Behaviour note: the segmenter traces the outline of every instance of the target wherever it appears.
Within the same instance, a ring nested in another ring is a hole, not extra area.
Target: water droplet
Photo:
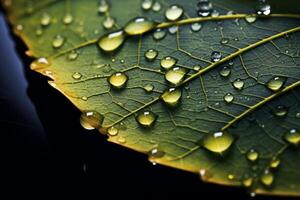
[[[153,4],[152,9],[154,12],[159,12],[161,10],[162,6],[159,2],[158,3],[157,1]]]
[[[273,157],[270,163],[270,167],[273,168],[277,168],[280,164],[280,159],[276,157]]]
[[[123,31],[121,30],[118,31],[106,34],[100,38],[98,42],[98,46],[104,51],[109,52],[113,51],[117,49],[123,44],[125,40],[125,36]]]
[[[230,38],[222,38],[220,42],[222,44],[228,44],[230,40],[228,39]]]
[[[84,129],[91,130],[99,128],[102,125],[104,118],[101,114],[96,111],[85,111],[81,114],[80,119],[80,123]]]
[[[157,160],[158,158],[162,158],[165,154],[165,152],[161,150],[158,149],[158,148],[154,148],[148,152],[148,158],[150,162],[154,165],[156,165]]]
[[[244,86],[244,81],[240,79],[236,79],[233,83],[233,87],[238,90],[242,90]]]
[[[246,187],[251,187],[253,183],[253,178],[249,177],[245,178],[242,180],[242,182],[243,186]]]
[[[126,138],[121,136],[117,139],[118,142],[122,144],[126,143]]]
[[[267,87],[271,90],[275,92],[280,90],[283,87],[286,80],[286,78],[277,76],[272,78],[267,82]]]
[[[152,92],[154,88],[155,87],[151,84],[146,84],[148,85],[144,86],[144,90],[147,92]]]
[[[179,19],[183,14],[183,8],[177,5],[172,5],[166,10],[165,15],[166,19],[170,21],[175,21]]]
[[[153,33],[153,37],[155,40],[159,40],[163,39],[166,35],[166,33],[167,33],[165,29],[156,29]]]
[[[113,27],[115,24],[115,19],[114,18],[110,16],[106,16],[104,19],[104,20],[102,24],[105,29],[109,29],[113,28]]]
[[[260,179],[263,185],[264,184],[266,186],[270,186],[272,185],[274,181],[274,177],[273,173],[268,170],[265,170]]]
[[[221,53],[217,51],[213,51],[211,55],[211,61],[213,62],[217,62],[221,60],[222,56],[222,54]]]
[[[256,13],[259,15],[266,15],[266,16],[270,14],[271,12],[271,7],[270,5],[265,3],[266,2],[261,2],[260,4],[259,2],[258,8],[257,6]]]
[[[49,14],[45,13],[44,12],[41,18],[40,24],[43,26],[48,26],[51,22],[51,16]]]
[[[255,160],[256,162],[259,157],[259,153],[253,149],[251,149],[247,152],[246,156],[248,160],[254,162]]]
[[[227,178],[230,180],[236,179],[234,178],[236,177],[232,174],[228,174]]]
[[[145,111],[141,113],[136,117],[136,120],[139,124],[140,125],[146,128],[149,128],[153,126],[157,118],[157,114],[156,116],[153,112],[149,111]]]
[[[194,67],[193,65],[193,70],[198,71],[202,68],[200,67],[202,66],[196,65]]]
[[[226,67],[223,67],[221,71],[218,73],[223,77],[228,77],[231,73],[231,69],[230,68],[225,66]]]
[[[197,5],[198,7],[198,15],[202,17],[206,17],[210,15],[212,11],[213,7],[212,3],[209,2],[211,1],[205,0],[200,0]]]
[[[286,134],[285,132],[284,139],[291,144],[296,145],[298,145],[300,142],[300,133],[299,131],[295,129],[293,129],[289,130]]]
[[[214,17],[218,17],[219,16],[219,12],[215,10],[214,9],[211,13],[211,16]]]
[[[81,79],[82,75],[81,73],[77,72],[76,72],[71,76],[76,80],[77,80]]]
[[[16,31],[20,32],[23,31],[24,27],[22,24],[18,24],[16,27]]]
[[[212,152],[217,153],[222,153],[229,149],[232,144],[234,140],[233,136],[230,134],[226,132],[215,132],[217,133],[209,134],[203,138],[203,147]]]
[[[164,57],[161,61],[160,63],[161,67],[165,69],[165,70],[169,70],[171,68],[175,65],[176,65],[176,64],[178,60],[170,56],[166,56],[168,57]]]
[[[227,93],[224,97],[224,101],[227,103],[231,103],[234,99],[234,97],[231,93]]]
[[[276,107],[274,111],[274,114],[279,117],[283,117],[287,115],[288,111],[288,108],[285,106],[280,105]]]
[[[71,24],[73,21],[73,17],[70,13],[66,13],[63,19],[63,23],[67,25]]]
[[[141,5],[142,9],[146,10],[150,10],[153,4],[153,0],[143,0]]]
[[[161,98],[167,105],[171,106],[175,106],[179,103],[182,93],[180,89],[178,88],[171,88],[165,91],[164,92],[161,96]]]
[[[36,33],[35,31],[36,36],[41,36],[43,34],[43,30],[40,28],[36,29]]]
[[[71,51],[68,55],[68,59],[71,61],[72,61],[76,60],[79,54],[75,51]]]
[[[256,16],[254,15],[247,15],[245,18],[246,22],[250,23],[254,23],[256,20]]]
[[[52,46],[55,48],[59,48],[62,47],[65,41],[65,38],[64,37],[60,35],[56,35],[52,42]]]
[[[300,119],[300,112],[296,113],[296,118],[299,119]]]
[[[192,23],[191,26],[191,30],[195,32],[197,32],[201,30],[202,28],[202,24],[198,22],[194,23]]]
[[[182,82],[184,78],[187,73],[187,70],[184,68],[179,67],[175,67],[167,71],[165,75],[165,79],[169,82],[175,85],[177,85]]]
[[[208,171],[204,169],[200,169],[199,172],[199,173],[201,180],[206,181],[213,177],[212,173],[211,173]]]
[[[169,26],[168,30],[170,34],[174,34],[177,33],[178,29],[178,26],[175,25],[170,27]]]
[[[145,57],[148,61],[152,61],[155,60],[158,55],[158,51],[157,51],[154,49],[150,49],[146,51],[144,55]]]
[[[125,73],[120,72],[119,72],[112,74],[108,79],[108,81],[111,85],[112,86],[115,88],[119,89],[124,87],[128,79],[128,78]]]
[[[138,17],[129,21],[125,26],[124,31],[129,35],[139,35],[144,33],[147,32],[155,27],[156,23],[153,22],[146,18],[142,17]]]
[[[118,129],[113,126],[107,129],[107,133],[111,136],[115,136],[118,135],[119,131]]]
[[[106,13],[109,9],[110,7],[107,1],[105,0],[101,0],[99,3],[98,12],[101,14]]]

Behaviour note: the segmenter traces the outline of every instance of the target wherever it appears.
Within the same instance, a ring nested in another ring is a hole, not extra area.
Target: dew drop
[[[69,13],[65,14],[65,15],[63,19],[63,23],[67,25],[71,24],[73,21],[73,16]]]
[[[222,77],[228,77],[231,73],[231,69],[230,68],[225,66],[225,67],[222,68],[219,73]]]
[[[251,149],[247,152],[246,156],[249,161],[253,162],[257,161],[259,157],[259,153],[253,149]]]
[[[119,89],[124,87],[125,86],[128,79],[127,75],[121,72],[117,72],[113,74],[108,78],[108,82],[111,83],[109,84],[115,88]]]
[[[148,152],[148,158],[150,162],[154,165],[156,165],[157,159],[162,158],[165,154],[165,152],[157,148],[154,148]]]
[[[154,88],[154,86],[152,84],[148,84],[144,86],[144,90],[147,92],[152,92]]]
[[[213,51],[211,55],[211,61],[213,62],[217,62],[221,60],[222,56],[222,54],[221,53],[217,51]]]
[[[235,176],[232,174],[228,174],[227,177],[230,181],[231,180],[235,179]]]
[[[165,29],[156,29],[153,33],[153,38],[156,40],[161,40],[165,37],[167,32],[166,31]]]
[[[231,103],[234,99],[234,97],[231,93],[227,93],[224,97],[224,101],[227,103]]]
[[[264,16],[270,15],[271,11],[271,7],[270,5],[265,3],[266,2],[261,2],[260,4],[259,2],[258,8],[257,6],[256,13],[259,15],[266,15]]]
[[[138,124],[142,126],[142,127],[149,128],[153,126],[157,118],[157,114],[156,116],[153,112],[149,111],[145,111],[141,113],[136,117],[136,122],[137,120]]]
[[[106,34],[99,39],[98,44],[99,48],[106,52],[111,52],[116,50],[117,49],[124,43],[125,39],[125,35],[122,29],[118,31]]]
[[[278,168],[278,166],[279,166],[281,161],[280,160],[279,158],[275,157],[273,157],[270,163],[270,167],[273,168]]]
[[[245,187],[251,187],[253,183],[253,178],[249,177],[245,178],[242,180],[242,185]]]
[[[178,29],[178,26],[175,25],[170,27],[169,26],[168,30],[170,34],[174,34],[177,33]]]
[[[228,39],[230,38],[222,38],[220,42],[222,44],[228,44],[230,40]]]
[[[114,18],[110,16],[106,16],[102,24],[105,29],[110,29],[114,27],[115,23],[115,19]]]
[[[150,10],[153,4],[153,0],[143,0],[141,4],[142,9],[145,10]]]
[[[170,56],[166,56],[168,57],[164,57],[161,61],[160,64],[163,69],[168,70],[174,66],[174,64],[175,66],[178,60]]]
[[[209,0],[200,0],[197,5],[198,7],[198,16],[205,17],[206,17],[210,15],[213,9],[213,7],[212,2],[211,4]]]
[[[161,96],[161,98],[167,105],[172,106],[176,106],[179,102],[182,95],[182,93],[180,89],[178,88],[171,88],[164,91],[164,92]]]
[[[288,111],[288,108],[285,106],[280,105],[276,107],[274,111],[274,114],[279,117],[283,117],[287,115]]]
[[[107,1],[105,0],[101,0],[99,3],[98,12],[101,14],[108,12],[108,11],[110,7]]]
[[[254,23],[256,20],[256,16],[254,15],[247,15],[245,18],[246,22],[250,23]]]
[[[71,76],[76,80],[78,80],[82,78],[82,74],[78,72],[76,72]]]
[[[274,181],[274,177],[273,173],[268,170],[265,170],[261,177],[260,178],[261,183],[265,185],[266,186],[270,186],[272,185]]]
[[[215,10],[214,9],[211,13],[211,16],[214,17],[218,17],[219,16],[219,12]]]
[[[299,131],[295,129],[293,129],[289,130],[286,134],[285,132],[284,138],[286,141],[293,145],[298,145],[300,142],[300,133]]]
[[[232,144],[234,140],[233,136],[230,134],[226,132],[216,132],[212,134],[208,134],[208,135],[204,137],[203,142],[203,147],[212,152],[217,153],[222,153],[229,149]]]
[[[84,129],[91,130],[99,128],[102,125],[104,118],[101,114],[96,111],[85,111],[81,114],[80,119],[80,123]]]
[[[65,41],[65,38],[64,37],[60,35],[56,35],[52,42],[52,46],[55,48],[59,48],[62,47]]]
[[[146,18],[142,17],[138,17],[129,21],[125,26],[124,31],[129,35],[139,35],[144,33],[147,32],[155,27],[156,23]]]
[[[40,24],[43,26],[48,26],[51,22],[51,16],[49,14],[45,13],[44,12],[41,18]]]
[[[238,90],[242,90],[244,86],[244,81],[240,79],[237,79],[232,83],[234,88]]]
[[[152,9],[154,12],[159,12],[161,10],[162,6],[159,2],[158,3],[157,1],[153,4]]]
[[[41,36],[43,34],[43,30],[40,28],[36,29],[36,33],[35,31],[36,36]]]
[[[169,82],[175,85],[177,85],[182,82],[184,78],[187,73],[187,70],[184,68],[179,67],[175,67],[167,71],[165,75],[165,79]]]
[[[296,113],[296,118],[299,119],[300,119],[300,112]]]
[[[278,91],[283,88],[284,84],[286,80],[286,78],[277,76],[272,78],[267,82],[267,86],[268,88],[269,89],[275,92]]]
[[[201,30],[202,28],[202,24],[198,22],[194,23],[191,24],[191,29],[193,32],[197,32]]]
[[[118,135],[119,130],[113,126],[107,129],[107,133],[111,136],[115,136]]]
[[[193,65],[193,70],[198,71],[202,68],[200,67],[202,66],[196,65],[194,67]]]
[[[146,51],[144,55],[145,57],[148,61],[152,61],[156,59],[158,55],[158,51],[157,51],[154,49],[150,49]]]
[[[179,19],[183,14],[183,8],[177,5],[172,5],[166,10],[165,15],[166,19],[170,21],[175,21]]]
[[[127,143],[126,142],[126,138],[121,136],[116,140],[121,144]]]
[[[76,60],[79,54],[75,51],[71,51],[68,55],[68,59],[71,61],[72,61]]]
[[[213,177],[213,174],[208,171],[204,169],[200,169],[199,172],[199,173],[201,180],[206,181]]]

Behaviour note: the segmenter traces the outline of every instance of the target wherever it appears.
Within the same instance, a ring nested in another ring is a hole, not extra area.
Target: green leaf
[[[214,12],[213,17],[197,17],[197,0],[184,1],[174,0],[157,1],[161,6],[161,10],[143,10],[140,0],[109,0],[104,1],[92,0],[82,1],[60,0],[14,0],[11,6],[9,1],[4,1],[9,18],[15,28],[15,32],[22,38],[29,48],[28,55],[38,59],[30,67],[51,78],[50,84],[61,92],[77,107],[84,112],[81,121],[85,128],[91,129],[98,126],[101,133],[108,134],[110,141],[147,154],[152,162],[161,164],[201,174],[204,181],[233,186],[246,186],[252,193],[300,196],[300,151],[299,147],[300,113],[300,23],[299,6],[295,6],[294,1],[271,1],[271,15],[255,15],[256,1],[222,0],[211,1],[219,16]],[[140,35],[127,36],[123,45],[114,52],[105,52],[99,48],[99,39],[106,34],[120,29],[137,16],[147,17],[151,22],[157,22],[155,26],[168,33],[159,41],[152,36],[157,32],[153,28]],[[184,9],[184,15],[178,20],[168,22],[165,17],[165,10],[175,3]],[[167,71],[160,66],[160,62],[167,56],[173,57],[177,68]],[[144,57],[145,53],[151,49],[152,56]],[[108,3],[108,10],[104,13],[98,13],[106,9],[104,2]],[[174,87],[176,92],[163,93]],[[112,17],[115,22],[111,28],[112,19],[106,17]],[[164,78],[167,73],[169,82]],[[179,97],[179,103],[173,100]],[[108,29],[103,28],[103,21]],[[157,50],[158,56],[152,55]],[[175,87],[170,82],[176,83]]]

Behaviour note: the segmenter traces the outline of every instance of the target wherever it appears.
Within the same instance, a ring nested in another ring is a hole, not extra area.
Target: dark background
[[[253,198],[243,189],[239,188],[224,187],[215,185],[202,183],[197,175],[161,166],[150,164],[145,155],[140,154],[107,142],[104,136],[97,133],[84,130],[79,123],[80,112],[62,95],[48,85],[46,78],[34,72],[29,70],[30,59],[23,55],[26,49],[23,43],[10,32],[6,24],[3,15],[0,15],[0,132],[1,155],[1,178],[0,195],[7,195],[3,199],[8,199],[32,197],[36,197],[40,199],[55,198],[113,199],[211,199],[220,198],[225,199],[229,198],[246,199],[297,199],[284,197],[268,197],[260,196]]]

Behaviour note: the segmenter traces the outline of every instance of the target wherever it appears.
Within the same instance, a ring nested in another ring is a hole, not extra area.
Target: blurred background
[[[46,78],[34,72],[29,70],[30,59],[24,55],[26,48],[23,43],[10,32],[2,12],[0,19],[0,121],[0,139],[2,150],[1,174],[0,181],[3,182],[0,191],[0,196],[6,194],[5,199],[13,199],[17,197],[35,197],[41,199],[67,198],[102,199],[114,198],[135,199],[209,199],[220,198],[225,199],[229,198],[246,199],[297,199],[285,197],[269,197],[259,196],[252,198],[245,189],[225,187],[202,183],[197,175],[158,165],[154,166],[148,161],[146,156],[107,142],[105,137],[97,133],[84,130],[79,123],[80,112],[65,98],[60,93],[49,86]]]

